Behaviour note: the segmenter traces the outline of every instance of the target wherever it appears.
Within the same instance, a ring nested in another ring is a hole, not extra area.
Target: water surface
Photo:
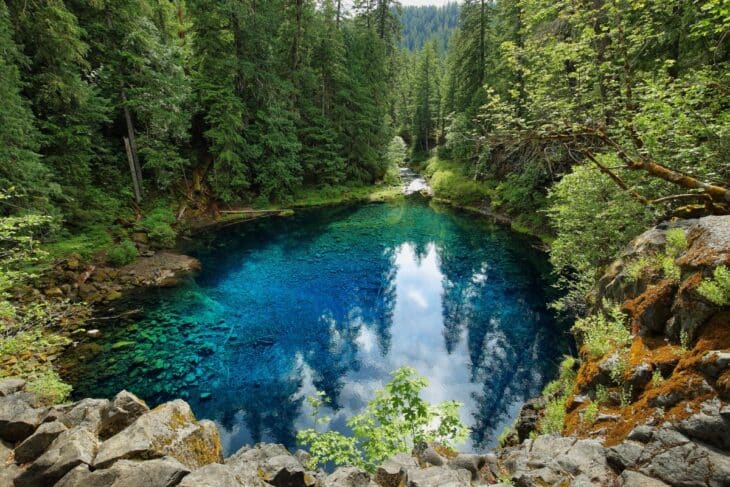
[[[536,394],[554,373],[559,357],[568,347],[565,333],[545,307],[548,269],[544,256],[518,235],[451,210],[429,205],[419,199],[402,203],[328,208],[300,212],[295,216],[227,227],[201,237],[189,252],[201,259],[203,271],[178,288],[146,291],[125,305],[144,308],[144,315],[134,321],[111,323],[102,330],[102,339],[80,345],[71,377],[76,397],[107,397],[126,388],[153,404],[179,397],[186,398],[199,418],[213,419],[220,426],[226,454],[255,441],[275,441],[294,447],[296,430],[313,425],[304,398],[321,389],[333,400],[333,427],[345,431],[345,420],[358,411],[398,366],[411,365],[430,381],[424,397],[432,401],[454,399],[464,403],[463,418],[473,429],[466,449],[483,450],[493,446],[500,431],[513,421],[523,401]]]

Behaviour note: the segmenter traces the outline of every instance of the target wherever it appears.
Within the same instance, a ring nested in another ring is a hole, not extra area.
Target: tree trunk
[[[123,137],[125,147],[128,161],[133,184],[133,188],[135,196],[135,200],[138,205],[141,201],[141,197],[133,155],[130,142],[127,137]]]
[[[137,183],[140,197],[144,195],[143,186],[143,181],[141,169],[137,153],[135,134],[130,111],[128,105],[125,89],[121,88],[121,95],[123,103],[123,109],[126,123],[133,166],[136,174]]]

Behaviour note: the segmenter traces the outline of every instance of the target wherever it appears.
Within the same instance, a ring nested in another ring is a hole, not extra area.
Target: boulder
[[[277,444],[262,444],[251,447],[245,446],[233,455],[228,458],[225,462],[246,486],[263,486],[268,485],[260,478],[259,472],[270,459],[290,455],[288,451],[283,445]],[[270,463],[267,468],[271,469],[275,463]],[[295,462],[297,460],[292,457]]]
[[[185,477],[179,485],[179,487],[243,487],[249,485],[243,483],[230,467],[222,464],[211,464],[197,470]]]
[[[722,216],[708,216],[692,221],[687,232],[688,249],[679,258],[677,262],[681,267],[693,269],[710,268],[720,265],[726,265],[730,264],[730,226],[730,215]]]
[[[536,430],[539,421],[542,415],[542,412],[545,406],[545,400],[541,397],[527,400],[520,410],[515,426],[518,437],[518,443],[521,443],[527,439],[532,432]]]
[[[121,391],[116,395],[108,406],[102,411],[101,418],[101,429],[99,434],[102,439],[106,439],[118,433],[131,424],[138,418],[145,413],[149,411],[149,407],[144,402],[134,395],[126,391]]]
[[[422,467],[431,466],[442,466],[446,463],[446,459],[439,454],[432,446],[426,443],[421,444],[416,446],[413,451],[413,456],[415,456]]]
[[[40,424],[45,411],[44,409],[34,407],[25,400],[24,396],[20,393],[0,397],[0,438],[13,443],[22,441],[31,435]]]
[[[303,487],[315,484],[314,478],[307,475],[303,467],[296,458],[287,452],[286,454],[278,455],[269,458],[259,465],[258,473],[261,478],[268,483],[277,487]]]
[[[15,448],[15,461],[19,464],[29,463],[33,461],[43,454],[59,435],[68,429],[64,424],[59,421],[54,421],[41,424],[32,435],[27,438]]]
[[[79,426],[86,428],[96,434],[100,433],[102,422],[102,414],[109,406],[110,402],[105,399],[84,399],[76,403],[66,406],[60,408],[62,414],[57,418],[64,423],[67,427],[71,428]]]
[[[87,465],[83,464],[76,467],[67,474],[57,483],[55,487],[170,487],[178,485],[183,478],[189,473],[189,469],[173,458],[169,457],[143,461],[120,460],[107,469],[96,470],[92,472]]]
[[[703,373],[714,378],[719,376],[730,367],[730,352],[717,350],[715,351],[710,351],[705,353],[702,358],[698,367]]]
[[[668,485],[659,480],[648,477],[638,472],[626,470],[621,475],[619,478],[619,487],[668,487]]]
[[[702,404],[699,412],[681,421],[677,425],[677,429],[687,436],[718,448],[730,451],[730,420],[723,418],[720,413],[721,402],[716,398]]]
[[[369,487],[371,484],[371,478],[368,473],[355,467],[340,467],[332,474],[327,477],[324,482],[323,487]]]
[[[423,469],[415,468],[407,470],[407,480],[405,484],[408,487],[470,487],[472,475],[469,471],[462,469],[455,469],[435,466]]]
[[[118,460],[125,459],[148,459],[169,456],[173,457],[190,469],[196,469],[208,464],[222,461],[220,439],[217,429],[213,423],[208,421],[197,422],[188,404],[181,399],[163,404],[139,417],[134,423],[102,443],[94,465],[97,468],[106,468]]]
[[[718,487],[730,485],[730,456],[725,453],[709,448],[697,443],[687,441],[682,444],[664,449],[656,448],[660,452],[654,455],[638,469],[642,473],[672,485],[707,485],[711,487]]]
[[[60,434],[44,454],[37,459],[23,472],[15,480],[15,487],[42,487],[52,485],[77,466],[82,464],[91,465],[98,450],[98,441],[95,435],[87,429],[82,427],[75,427]]]
[[[458,456],[448,461],[448,467],[455,470],[466,470],[470,472],[470,479],[475,481],[479,479],[480,475],[480,471],[486,463],[485,457],[481,455],[471,454],[459,454]]]
[[[25,380],[17,378],[11,378],[0,381],[0,397],[4,397],[13,394],[17,392],[22,391],[26,384]]]
[[[398,454],[385,462],[377,468],[374,478],[375,482],[382,487],[398,487],[407,479],[407,471],[410,469],[417,469],[418,465],[416,459],[409,455],[403,454]]]

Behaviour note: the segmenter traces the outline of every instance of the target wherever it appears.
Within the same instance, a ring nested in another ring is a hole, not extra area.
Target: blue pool
[[[69,377],[77,397],[108,397],[122,389],[130,390],[153,405],[180,396],[188,401],[198,417],[212,419],[219,425],[226,454],[255,441],[276,441],[294,448],[296,431],[312,424],[305,398],[320,389],[333,400],[333,426],[344,431],[346,418],[359,411],[398,366],[411,365],[431,383],[424,395],[433,402],[452,398],[463,403],[462,417],[472,428],[471,440],[461,448],[481,450],[494,446],[499,432],[514,419],[522,403],[541,390],[569,345],[568,334],[545,306],[549,299],[549,268],[546,257],[521,236],[467,214],[416,199],[398,203],[332,207],[298,212],[295,217],[264,220],[230,226],[197,237],[186,251],[202,261],[202,271],[177,288],[148,291],[132,297],[124,306],[144,308],[144,314],[131,320],[106,323],[102,329],[102,338],[80,344]]]

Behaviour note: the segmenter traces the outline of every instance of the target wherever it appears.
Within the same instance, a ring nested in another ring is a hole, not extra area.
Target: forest
[[[527,236],[548,255],[557,294],[548,306],[560,317],[590,328],[596,310],[610,316],[616,308],[596,301],[595,284],[632,239],[654,226],[668,221],[730,214],[730,8],[726,0],[465,0],[444,6],[404,7],[394,0],[81,0],[0,0],[0,374],[28,379],[31,388],[56,403],[68,398],[71,388],[62,381],[54,360],[74,340],[70,332],[95,312],[87,302],[66,298],[64,288],[39,284],[63,263],[82,286],[96,268],[120,269],[162,249],[172,249],[200,223],[219,223],[232,216],[288,216],[303,206],[402,198],[398,170],[407,167],[428,179],[435,201],[485,214]],[[679,282],[680,273],[668,241],[666,253],[632,270],[638,275],[650,268]],[[727,308],[730,298],[727,268],[723,266],[706,291],[716,306]],[[415,397],[426,385],[403,370],[401,388]],[[623,347],[633,336],[620,324]],[[449,417],[458,416],[456,404],[445,405]],[[389,408],[379,395],[372,408]],[[450,426],[460,437],[465,435],[461,423]],[[378,462],[393,451],[378,451]]]

